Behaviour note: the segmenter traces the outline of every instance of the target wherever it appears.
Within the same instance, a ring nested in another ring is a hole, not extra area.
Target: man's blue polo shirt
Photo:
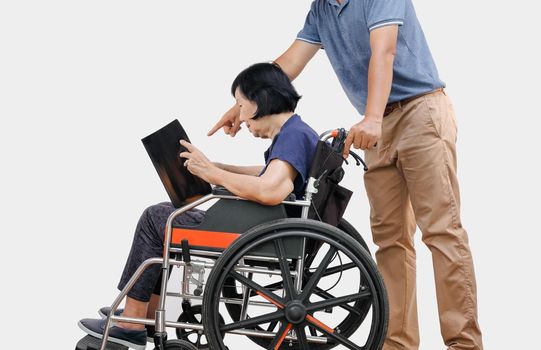
[[[388,25],[399,25],[398,38],[394,66],[392,87],[388,103],[392,103],[446,86],[440,79],[437,70],[411,0],[343,0],[341,5],[335,0],[314,0],[304,26],[297,36],[298,40],[322,45],[341,84],[351,102],[361,114],[365,113],[368,90],[368,67],[371,54],[370,43],[370,31]]]

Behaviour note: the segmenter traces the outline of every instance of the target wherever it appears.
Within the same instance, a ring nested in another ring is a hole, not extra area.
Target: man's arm
[[[365,117],[366,118],[381,122],[389,97],[391,89],[393,76],[393,65],[396,52],[398,29],[398,25],[392,25],[373,30],[370,35],[371,57],[368,72],[368,93]]]
[[[262,166],[239,166],[226,164],[215,162],[214,161],[214,165],[221,169],[232,173],[248,175],[257,176],[260,174],[264,167]]]
[[[295,79],[321,47],[321,45],[308,43],[301,40],[295,40],[293,44],[280,56],[275,61],[291,80]],[[234,137],[240,129],[240,111],[238,105],[236,104],[229,109],[211,129],[207,134],[207,136],[211,136],[222,127],[226,135]]]
[[[280,56],[273,62],[278,64],[290,79],[292,81],[297,78],[310,60],[311,60],[321,47],[321,44],[314,44],[299,40],[295,40],[291,46]]]
[[[369,63],[368,76],[368,93],[366,110],[364,119],[350,128],[344,149],[344,156],[347,157],[351,145],[364,150],[375,146],[381,136],[381,128],[383,116],[389,97],[391,89],[393,76],[393,66],[397,43],[398,29],[398,25],[391,25],[375,29],[370,34],[371,58]]]

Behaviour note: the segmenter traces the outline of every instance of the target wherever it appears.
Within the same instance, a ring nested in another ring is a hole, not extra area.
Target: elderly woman
[[[253,136],[273,141],[264,155],[265,162],[264,166],[235,166],[212,162],[196,147],[184,141],[180,142],[188,151],[180,154],[186,160],[184,164],[190,172],[212,184],[223,186],[236,195],[266,205],[277,205],[292,192],[298,197],[302,196],[310,167],[318,139],[317,133],[301,120],[300,116],[294,113],[297,103],[300,98],[287,76],[277,65],[269,63],[260,63],[249,67],[238,75],[232,84],[231,91],[240,109],[240,119],[246,126]],[[137,225],[131,250],[118,286],[121,291],[142,262],[149,258],[162,256],[163,252],[165,226],[168,217],[175,209],[171,203],[162,203],[146,208]],[[145,271],[128,294],[124,309],[116,311],[126,317],[153,318],[159,298],[160,266],[154,265]],[[136,349],[144,349],[147,341],[147,330],[142,324],[119,323],[111,328],[109,340]],[[89,334],[101,339],[105,323],[105,319],[84,319],[79,322],[79,327]],[[196,225],[202,222],[205,215],[204,211],[193,209],[182,214],[176,218],[176,225]],[[104,318],[109,312],[110,308],[101,308],[100,313]]]

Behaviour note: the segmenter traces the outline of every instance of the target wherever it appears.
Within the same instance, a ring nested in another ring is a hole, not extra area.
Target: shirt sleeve
[[[317,26],[317,18],[316,5],[316,1],[313,1],[309,12],[306,18],[304,26],[300,32],[297,35],[296,39],[299,40],[314,44],[321,44],[321,42]]]
[[[312,158],[315,150],[314,148],[313,141],[305,134],[283,133],[285,134],[279,136],[270,153],[267,160],[267,166],[273,159],[278,159],[289,163],[297,172],[304,183],[307,180]]]
[[[405,0],[368,0],[366,3],[366,18],[369,31],[385,26],[392,25],[398,25],[400,26],[404,24],[405,10]]]

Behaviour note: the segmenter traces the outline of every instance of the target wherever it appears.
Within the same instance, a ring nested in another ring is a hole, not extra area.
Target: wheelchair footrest
[[[75,350],[99,350],[101,345],[101,339],[99,339],[89,335],[87,335],[78,342]],[[123,345],[110,342],[108,342],[106,346],[106,350],[128,350],[128,347]]]

